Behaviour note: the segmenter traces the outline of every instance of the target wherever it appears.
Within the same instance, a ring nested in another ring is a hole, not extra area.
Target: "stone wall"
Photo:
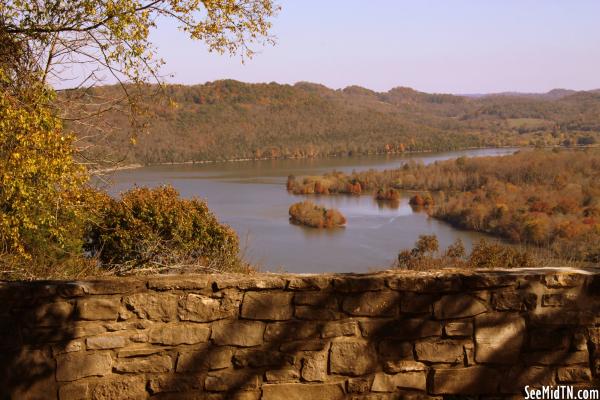
[[[397,271],[363,275],[298,275],[212,276],[208,275],[145,277],[66,282],[0,283],[0,399],[265,399],[358,399],[443,398],[449,395],[474,395],[482,398],[519,397],[525,385],[566,384],[584,388],[598,387],[600,370],[600,269],[566,273],[552,270],[523,271],[462,273],[450,272],[424,273]]]

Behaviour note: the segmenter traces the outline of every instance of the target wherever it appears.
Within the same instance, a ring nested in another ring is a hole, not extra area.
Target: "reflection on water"
[[[468,249],[481,235],[474,233],[457,230],[442,222],[430,218],[423,212],[415,212],[408,203],[408,194],[397,202],[377,201],[371,196],[295,196],[284,190],[287,175],[314,175],[335,170],[349,173],[355,170],[396,168],[411,159],[425,163],[463,156],[499,155],[512,153],[516,149],[484,149],[421,155],[263,161],[155,166],[116,172],[112,178],[113,183],[108,190],[115,195],[136,185],[143,186],[173,185],[185,197],[198,197],[206,199],[210,208],[217,214],[221,221],[230,225],[239,233],[245,248],[245,257],[265,270],[286,270],[292,272],[352,271],[363,272],[373,268],[385,268],[391,265],[400,249],[412,247],[419,234],[437,234],[442,247],[450,245],[456,238],[461,238]],[[322,230],[289,224],[288,207],[307,198],[318,204],[339,209],[348,220],[345,228]]]
[[[388,208],[392,210],[398,210],[401,204],[402,203],[398,200],[375,200],[376,203],[380,211]]]

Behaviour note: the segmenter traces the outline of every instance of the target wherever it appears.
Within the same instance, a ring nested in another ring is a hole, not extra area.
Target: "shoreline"
[[[532,146],[496,146],[494,147],[486,146],[484,147],[469,147],[457,149],[440,151],[427,150],[417,151],[392,152],[354,155],[328,155],[313,157],[277,157],[255,158],[241,158],[222,160],[179,161],[177,162],[168,162],[145,164],[135,163],[92,171],[95,173],[107,173],[154,166],[181,165],[209,164],[224,163],[241,162],[260,161],[283,160],[321,159],[334,158],[350,158],[370,156],[403,155],[403,154],[410,155],[417,154],[438,153],[457,152],[461,151],[495,149],[516,149],[516,150],[532,148]],[[556,146],[549,146],[546,148],[552,148]]]

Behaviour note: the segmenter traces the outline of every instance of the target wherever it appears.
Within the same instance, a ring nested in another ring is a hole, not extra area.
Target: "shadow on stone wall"
[[[0,301],[2,305],[0,312],[0,387],[1,399],[31,399],[55,398],[57,391],[55,357],[59,356],[76,335],[75,322],[78,318],[74,300],[65,299],[79,294],[76,285],[45,282],[21,283],[0,284]]]
[[[0,285],[0,299],[6,306],[0,315],[2,399],[41,398],[69,398],[244,399],[373,399],[418,398],[521,394],[525,386],[568,384],[584,388],[598,386],[600,330],[600,276],[597,271],[589,275],[530,272],[513,273],[442,274],[392,273],[365,275],[282,276],[259,275],[254,278],[195,276],[70,283],[29,283]]]
[[[186,360],[186,369],[207,373],[205,390],[224,391],[224,398],[259,398],[262,383],[262,399],[307,398],[361,398],[372,391],[395,398],[399,395],[422,397],[455,395],[522,394],[525,386],[569,384],[585,388],[593,387],[590,362],[598,344],[593,331],[586,328],[599,322],[599,277],[550,278],[546,283],[499,274],[486,277],[449,274],[438,279],[401,277],[387,281],[388,288],[380,277],[350,276],[334,279],[331,285],[320,283],[318,277],[307,287],[298,287],[295,295],[288,291],[247,291],[240,309],[240,322],[222,325],[218,331],[223,345],[257,346],[232,352],[233,371],[218,373],[210,361],[221,357],[219,347],[209,346]],[[554,292],[539,295],[544,284]],[[178,387],[176,374],[168,385]],[[263,343],[260,333],[265,322]]]

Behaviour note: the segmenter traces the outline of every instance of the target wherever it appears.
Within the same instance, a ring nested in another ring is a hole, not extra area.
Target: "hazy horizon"
[[[277,38],[277,46],[252,46],[259,54],[242,65],[239,58],[208,53],[201,44],[189,40],[169,21],[159,21],[159,28],[151,34],[160,54],[167,63],[161,72],[176,75],[168,83],[196,84],[223,79],[233,79],[246,82],[273,82],[291,84],[300,81],[320,83],[334,89],[356,85],[380,92],[402,86],[429,93],[479,94],[508,92],[543,93],[553,89],[590,90],[600,88],[600,25],[596,22],[600,11],[600,2],[579,0],[567,2],[555,0],[541,2],[532,0],[481,2],[471,0],[414,2],[385,0],[370,2],[355,0],[319,2],[312,0],[297,2],[286,0],[278,2],[283,8],[273,22],[272,32]]]
[[[292,86],[304,83],[324,86],[329,89],[334,90],[342,90],[351,87],[359,87],[379,93],[384,93],[397,88],[407,88],[424,93],[435,94],[449,94],[459,96],[480,96],[504,94],[536,95],[546,94],[554,90],[581,91],[581,92],[590,91],[600,91],[600,88],[579,89],[565,88],[553,88],[543,92],[529,92],[510,90],[499,92],[462,93],[458,92],[456,93],[433,91],[428,92],[422,91],[412,87],[399,85],[382,90],[378,90],[355,84],[350,84],[346,86],[335,88],[320,82],[316,82],[304,80],[293,82],[261,81],[250,82],[232,78],[222,78],[203,82],[187,83],[167,81],[167,84],[188,86],[203,85],[215,82],[228,80],[235,81],[245,84],[266,84],[275,83],[281,85],[290,85]]]

